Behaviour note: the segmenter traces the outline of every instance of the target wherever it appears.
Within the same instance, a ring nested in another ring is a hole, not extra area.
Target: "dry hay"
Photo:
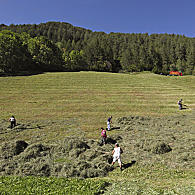
[[[28,145],[25,141],[20,141],[20,140],[18,141],[14,141],[10,143],[6,143],[2,144],[0,152],[1,158],[6,159],[12,158],[13,156],[18,155],[26,149]]]
[[[164,154],[170,152],[172,150],[170,146],[168,144],[161,142],[163,143],[155,143],[151,150],[154,154]]]
[[[161,118],[159,117],[144,117],[136,116],[122,117],[118,118],[113,121],[113,129],[119,129],[122,139],[122,145],[125,151],[123,157],[124,161],[129,162],[130,160],[134,160],[138,163],[148,164],[157,163],[162,163],[170,167],[184,167],[192,168],[194,159],[193,155],[195,151],[194,138],[194,130],[193,120],[188,116],[182,115],[184,116],[166,117]]]
[[[0,170],[0,175],[19,175],[23,176],[27,175],[46,176],[52,176],[75,177],[84,177],[82,178],[104,176],[113,169],[109,163],[112,158],[110,151],[111,151],[111,146],[105,147],[107,146],[100,147],[98,142],[91,140],[81,140],[77,138],[67,137],[63,141],[56,144],[50,145],[43,144],[39,143],[30,145],[23,141],[17,141],[14,143],[6,143],[1,147]],[[5,153],[6,150],[10,152]],[[19,142],[21,147],[19,147]]]
[[[10,142],[2,143],[0,150],[0,175],[19,175],[23,176],[27,175],[46,176],[73,177],[80,177],[84,178],[93,177],[105,176],[114,169],[111,165],[112,159],[112,151],[115,143],[118,142],[123,150],[122,159],[124,166],[133,161],[137,163],[144,164],[162,163],[170,167],[181,167],[192,168],[195,159],[194,154],[194,147],[195,149],[193,134],[194,126],[188,118],[187,116],[174,117],[154,118],[148,117],[130,116],[118,118],[114,121],[114,126],[112,129],[112,136],[108,134],[107,144],[102,146],[98,141],[92,139],[88,140],[80,137],[67,137],[62,141],[51,144],[38,143],[34,144],[29,144],[24,141],[20,140]],[[34,128],[34,125],[23,125],[13,129],[15,131],[27,130],[29,128]],[[1,132],[4,132],[8,129],[0,123],[1,127]]]

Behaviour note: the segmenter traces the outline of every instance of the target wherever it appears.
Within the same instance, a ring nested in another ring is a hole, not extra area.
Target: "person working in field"
[[[114,165],[116,161],[117,159],[120,167],[120,170],[122,170],[122,165],[121,158],[120,157],[123,152],[124,151],[120,148],[118,143],[115,143],[115,146],[113,151],[112,152],[113,156],[113,160],[112,165]]]
[[[179,110],[182,110],[183,102],[182,104],[182,100],[181,98],[178,102]]]
[[[16,126],[16,120],[14,116],[11,116],[9,120],[11,124],[11,129]]]
[[[101,128],[101,144],[103,144],[101,145],[106,144],[106,140],[107,136],[106,131],[105,129]]]
[[[112,116],[110,116],[107,121],[107,128],[109,132],[111,128],[112,119]]]

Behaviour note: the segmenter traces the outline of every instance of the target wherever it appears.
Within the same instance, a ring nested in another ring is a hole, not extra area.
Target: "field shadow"
[[[119,127],[112,127],[110,130],[110,131],[115,130],[117,130],[121,128]]]
[[[116,142],[116,140],[112,138],[108,137],[107,139],[107,143],[110,144],[115,144]]]
[[[184,110],[189,109],[188,107],[184,107],[180,110]]]
[[[111,144],[112,145],[118,142],[117,141],[117,140],[121,140],[122,138],[119,136],[115,137],[117,138],[109,137],[107,137],[106,142],[106,144]],[[99,144],[99,146],[103,146],[102,139]]]
[[[136,161],[134,160],[129,163],[123,164],[123,168],[126,169],[130,167],[136,163]]]
[[[0,73],[0,77],[10,77],[25,76],[31,76],[35,75],[44,74],[44,72],[40,71],[31,72],[25,71],[24,72],[12,73]]]
[[[46,126],[42,125],[35,124],[37,125],[23,124],[17,123],[15,127],[11,128],[10,124],[8,127],[8,128],[12,130],[22,130],[37,129],[42,129]]]

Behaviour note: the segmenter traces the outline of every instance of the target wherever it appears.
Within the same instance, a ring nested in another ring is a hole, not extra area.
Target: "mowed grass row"
[[[192,170],[171,169],[167,167],[163,166],[159,164],[148,166],[141,166],[137,165],[124,170],[122,173],[118,170],[114,170],[106,179],[114,184],[111,186],[109,186],[105,192],[106,195],[112,194],[113,195],[117,194],[124,195],[128,194],[135,195],[139,194],[162,195],[169,194],[175,195],[181,194],[190,195],[194,194],[195,190],[195,182],[193,181],[194,175],[194,171]]]
[[[195,93],[195,77],[191,76],[176,77],[172,77],[157,75],[148,72],[132,74],[118,74],[89,72],[69,72],[65,73],[47,73],[38,75],[15,77],[0,77],[0,99],[1,105],[0,109],[1,115],[1,119],[8,119],[12,114],[16,116],[17,120],[21,122],[37,121],[40,123],[50,121],[69,119],[74,119],[75,123],[73,126],[83,132],[86,132],[88,137],[97,137],[97,130],[101,127],[106,127],[106,120],[110,114],[115,118],[117,117],[133,115],[146,116],[156,116],[173,115],[186,113],[190,113],[195,107],[194,101]],[[63,136],[67,134],[66,130],[70,127],[65,125],[51,127],[46,125],[45,130],[50,137],[54,136],[53,131],[55,127],[58,135]],[[190,108],[179,112],[177,102],[181,97]]]
[[[132,115],[147,116],[162,116],[187,115],[191,116],[195,109],[195,77],[191,76],[177,77],[168,77],[149,73],[119,74],[88,72],[77,72],[73,73],[48,73],[37,75],[24,77],[0,77],[0,105],[1,120],[7,120],[12,114],[16,116],[18,123],[33,123],[36,128],[36,123],[43,128],[27,129],[23,131],[10,131],[0,134],[0,142],[14,140],[24,140],[29,143],[43,141],[50,142],[61,139],[68,135],[80,136],[84,135],[91,138],[99,138],[99,129],[101,126],[106,127],[106,120],[110,114],[113,118]],[[138,163],[122,172],[117,168],[105,178],[99,178],[83,180],[62,178],[16,177],[9,176],[0,178],[0,191],[9,194],[21,193],[38,194],[98,194],[104,190],[106,194],[194,194],[194,171],[186,169],[170,169],[161,165],[142,166]],[[178,111],[177,100],[183,97],[184,103],[188,105],[189,109]],[[120,132],[118,131],[110,131],[108,135]],[[111,185],[105,185],[108,181]]]

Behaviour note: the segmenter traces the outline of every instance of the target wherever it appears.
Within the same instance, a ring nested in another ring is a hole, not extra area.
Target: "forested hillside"
[[[103,32],[94,32],[83,28],[71,26],[71,24],[58,22],[48,22],[35,25],[37,24],[11,25],[7,26],[3,24],[0,25],[0,69],[4,72],[30,71],[73,71],[86,70],[101,71],[116,72],[123,71],[127,72],[142,71],[152,71],[156,73],[162,73],[167,74],[171,70],[176,70],[181,71],[185,74],[195,74],[195,38],[189,38],[184,36],[171,34],[154,34],[150,35],[146,34],[141,34],[113,33],[107,34]]]

